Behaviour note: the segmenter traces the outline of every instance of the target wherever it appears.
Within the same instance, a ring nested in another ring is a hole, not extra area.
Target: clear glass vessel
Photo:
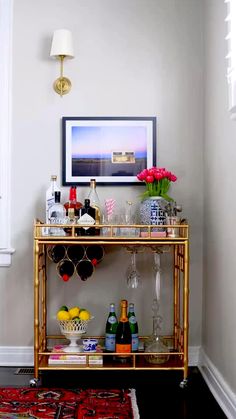
[[[162,318],[158,313],[159,307],[157,300],[154,300],[153,305],[153,331],[151,336],[146,340],[144,348],[145,352],[150,353],[156,353],[158,354],[154,354],[145,356],[146,361],[153,364],[161,364],[167,362],[170,356],[166,353],[169,352],[168,346],[165,342],[162,336],[160,335]],[[162,355],[161,353],[165,353],[165,354]]]

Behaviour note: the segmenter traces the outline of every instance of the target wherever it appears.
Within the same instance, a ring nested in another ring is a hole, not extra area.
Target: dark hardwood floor
[[[61,387],[66,388],[70,387],[93,388],[135,388],[141,419],[224,419],[226,417],[212,395],[197,368],[193,366],[189,372],[188,386],[184,389],[179,388],[179,384],[182,378],[182,374],[175,371],[93,371],[71,371],[67,372],[59,371],[51,372],[45,371],[42,376],[41,384],[45,387]],[[0,387],[11,386],[29,386],[30,375],[14,375],[17,368],[0,367]]]

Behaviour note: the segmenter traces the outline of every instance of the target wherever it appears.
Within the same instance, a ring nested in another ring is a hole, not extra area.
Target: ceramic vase
[[[163,197],[157,196],[151,196],[144,200],[140,203],[140,222],[141,224],[152,225],[165,225],[166,223],[165,209],[167,202]],[[163,231],[160,228],[159,231]]]

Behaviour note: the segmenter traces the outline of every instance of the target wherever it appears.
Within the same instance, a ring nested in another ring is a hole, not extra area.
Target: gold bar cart
[[[99,367],[100,370],[116,370],[120,369],[133,370],[179,370],[183,372],[183,378],[180,384],[182,388],[187,385],[188,369],[188,340],[189,318],[189,245],[188,224],[183,224],[176,226],[178,233],[173,237],[164,237],[155,232],[166,230],[174,225],[161,226],[133,225],[125,226],[126,235],[122,236],[117,234],[118,228],[122,231],[123,225],[96,225],[96,229],[100,229],[100,234],[93,236],[77,236],[79,225],[53,225],[53,228],[66,228],[67,236],[54,236],[45,234],[51,226],[36,220],[34,224],[34,377],[30,382],[31,387],[36,386],[40,384],[39,373],[44,370],[79,370],[83,369],[92,370],[99,368],[95,365],[90,365],[89,358],[92,354],[86,353],[86,364],[82,366],[75,364],[49,365],[48,360],[51,353],[49,346],[49,340],[64,339],[62,335],[47,335],[47,328],[47,247],[56,244],[70,245],[77,244],[85,245],[98,244],[105,246],[117,245],[126,247],[131,246],[140,246],[157,250],[168,247],[173,256],[173,334],[164,338],[172,342],[172,349],[168,354],[168,362],[161,364],[150,364],[145,360],[146,352],[132,352],[128,363],[119,365],[113,361],[115,353],[103,353],[103,366]],[[151,355],[158,355],[158,353],[147,353]],[[145,341],[145,336],[139,338]],[[131,231],[127,235],[127,229]],[[103,337],[93,336],[97,338]]]

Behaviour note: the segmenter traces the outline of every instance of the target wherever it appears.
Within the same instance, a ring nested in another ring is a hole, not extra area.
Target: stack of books
[[[64,345],[57,345],[53,347],[52,352],[48,359],[48,365],[65,365],[74,364],[83,366],[87,366],[87,362],[85,353],[80,353],[77,355],[73,355],[68,353],[68,352],[64,352],[65,347],[67,346]],[[103,365],[103,357],[101,353],[102,352],[96,352],[89,356],[89,360],[88,363],[90,367],[95,366],[99,367]],[[61,354],[63,352],[65,353]]]

